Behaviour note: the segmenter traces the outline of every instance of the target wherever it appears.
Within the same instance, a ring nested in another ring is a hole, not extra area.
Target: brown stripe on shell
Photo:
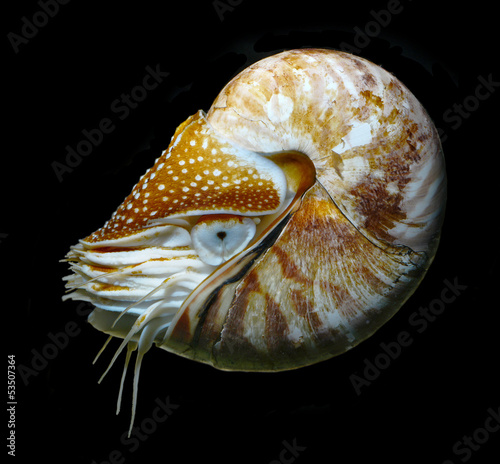
[[[317,315],[314,311],[314,307],[313,300],[309,298],[301,291],[296,289],[290,292],[290,299],[298,316],[308,321],[312,333],[319,331],[322,326],[321,321]]]
[[[351,156],[364,156],[368,153],[371,170],[363,179],[348,190],[347,195],[358,199],[355,209],[357,218],[363,218],[359,225],[379,239],[392,243],[394,239],[391,232],[395,225],[406,220],[407,216],[404,204],[403,190],[412,179],[412,166],[416,164],[421,160],[422,154],[416,147],[431,143],[435,135],[431,127],[425,127],[412,121],[408,116],[400,113],[395,105],[399,104],[400,109],[405,98],[401,85],[397,81],[392,81],[384,92],[393,92],[393,98],[388,115],[384,111],[385,107],[383,98],[368,90],[360,92],[365,101],[365,108],[379,108],[380,133],[374,137],[375,142],[361,148],[351,150]],[[387,129],[396,123],[406,128],[387,138]],[[364,122],[371,115],[367,114],[363,116],[360,111],[358,115],[360,121]]]
[[[271,353],[281,353],[282,355],[287,357],[294,356],[295,347],[300,347],[301,343],[297,338],[296,344],[290,337],[290,330],[285,313],[281,309],[280,305],[270,294],[266,294],[266,306],[265,319],[266,323],[264,335],[266,340],[267,350]]]

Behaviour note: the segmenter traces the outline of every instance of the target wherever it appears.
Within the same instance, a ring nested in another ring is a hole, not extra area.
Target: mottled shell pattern
[[[227,370],[276,371],[302,367],[341,354],[370,336],[398,311],[421,281],[436,252],[445,205],[446,185],[444,162],[436,129],[420,103],[396,77],[365,59],[334,50],[305,49],[287,51],[264,59],[248,67],[226,85],[206,114],[201,110],[178,127],[169,146],[149,169],[104,227],[79,242],[67,255],[73,274],[65,279],[71,292],[65,298],[89,301],[96,306],[88,321],[99,330],[124,340],[118,352],[128,345],[127,363],[132,350],[137,347],[135,394],[142,355],[154,344],[168,351]]]

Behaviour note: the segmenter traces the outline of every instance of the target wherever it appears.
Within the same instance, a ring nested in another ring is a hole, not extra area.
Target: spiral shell
[[[331,50],[306,49],[287,51],[259,61],[241,72],[225,86],[206,115],[202,110],[179,126],[168,149],[158,158],[105,226],[80,242],[68,255],[74,274],[68,277],[69,298],[87,300],[97,306],[89,321],[99,330],[124,339],[122,346],[139,346],[138,362],[153,343],[165,350],[227,370],[270,371],[298,368],[338,355],[370,336],[398,310],[418,286],[436,253],[445,204],[446,184],[444,162],[436,129],[420,103],[398,79],[366,59]]]

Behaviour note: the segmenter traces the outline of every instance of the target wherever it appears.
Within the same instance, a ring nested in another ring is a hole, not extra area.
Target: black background
[[[15,52],[7,33],[21,34],[24,16],[30,19],[42,8],[36,1],[10,3],[9,24],[4,34],[7,126],[2,164],[3,210],[1,225],[2,309],[7,316],[8,354],[15,354],[18,367],[33,368],[34,353],[45,350],[52,334],[62,333],[70,322],[78,333],[34,375],[17,373],[16,456],[24,462],[33,453],[52,462],[101,463],[115,456],[117,462],[239,462],[268,463],[281,457],[285,440],[302,448],[295,462],[367,463],[424,463],[463,462],[469,455],[453,453],[453,445],[483,426],[491,408],[499,410],[497,295],[497,230],[498,114],[498,85],[480,102],[474,96],[481,77],[498,83],[498,37],[494,38],[496,12],[489,7],[461,2],[429,2],[401,0],[402,11],[393,15],[385,26],[377,28],[373,14],[394,4],[388,1],[352,2],[225,1],[235,6],[218,15],[213,2],[107,2],[71,0]],[[95,366],[91,362],[107,337],[88,325],[76,302],[61,303],[67,266],[59,262],[73,243],[101,226],[168,143],[176,126],[199,109],[207,110],[224,83],[252,62],[285,49],[314,46],[338,49],[347,45],[356,46],[358,53],[398,76],[422,102],[442,132],[449,184],[447,213],[440,249],[424,282],[398,314],[369,340],[338,358],[296,371],[273,374],[224,373],[154,348],[145,358],[140,384],[136,425],[148,427],[156,399],[168,400],[179,407],[136,447],[122,440],[130,419],[131,376],[126,383],[123,412],[115,417],[115,401],[122,368],[116,366],[102,384],[96,384],[114,350],[107,351]],[[380,343],[393,342],[403,330],[411,335],[413,342],[357,396],[350,379],[353,374],[362,376],[366,360],[373,361],[381,351]],[[70,171],[57,178],[52,162],[66,163],[66,146],[75,147],[84,137],[81,131],[95,129],[105,117],[114,120],[114,130]],[[111,107],[112,103],[141,83],[148,65],[170,75],[121,121]],[[439,298],[447,280],[467,287],[421,334],[409,322],[410,315]],[[498,450],[498,432],[469,457],[471,463],[491,463]],[[466,99],[469,109],[460,117],[449,118]],[[372,34],[363,41],[358,30]]]

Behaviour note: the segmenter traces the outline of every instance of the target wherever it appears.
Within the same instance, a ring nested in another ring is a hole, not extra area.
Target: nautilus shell
[[[79,242],[67,255],[73,273],[67,278],[68,298],[87,301],[96,307],[88,319],[95,328],[123,341],[114,359],[128,345],[127,363],[133,349],[138,349],[135,371],[135,395],[142,356],[152,345],[224,370],[275,371],[299,368],[339,355],[367,338],[393,316],[418,286],[436,253],[445,204],[446,184],[444,161],[436,128],[419,102],[397,78],[365,59],[333,50],[307,49],[287,51],[261,60],[241,72],[224,87],[207,113],[200,111],[179,125],[168,146],[104,226]]]

